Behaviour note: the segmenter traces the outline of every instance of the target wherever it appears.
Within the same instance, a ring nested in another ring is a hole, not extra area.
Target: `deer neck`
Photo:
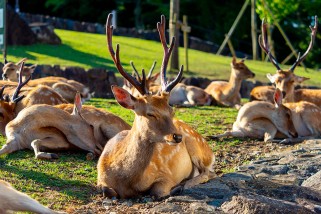
[[[136,116],[132,128],[129,132],[125,139],[124,143],[128,145],[124,149],[123,153],[123,157],[120,158],[125,168],[126,173],[126,177],[131,178],[142,175],[144,171],[150,162],[156,143],[152,141],[153,132],[150,131],[151,128],[148,125],[148,120],[141,116]]]
[[[233,67],[232,70],[229,81],[229,87],[227,89],[228,93],[231,94],[239,93],[241,87],[242,79],[243,78],[238,77],[235,73],[235,71]]]
[[[296,102],[295,97],[295,93],[294,88],[288,91],[290,92],[287,93],[285,98],[284,99],[284,103],[289,103]]]

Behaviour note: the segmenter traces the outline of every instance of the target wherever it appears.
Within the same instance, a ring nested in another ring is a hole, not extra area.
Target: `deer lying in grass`
[[[75,99],[74,111],[70,114],[58,108],[48,105],[43,104],[33,105],[20,111],[16,118],[8,123],[5,129],[7,139],[6,144],[0,149],[0,155],[14,152],[15,151],[23,149],[33,149],[35,153],[35,157],[41,159],[59,158],[56,154],[52,153],[43,152],[40,150],[49,151],[71,150],[76,148],[88,151],[87,158],[92,158],[96,155],[100,155],[103,147],[95,139],[94,127],[84,119],[80,112],[82,108],[80,94],[77,92]]]
[[[301,89],[295,90],[295,85],[302,83],[304,81],[309,79],[309,78],[298,76],[293,73],[297,65],[299,65],[306,57],[308,53],[309,53],[313,46],[317,30],[317,22],[318,24],[317,16],[315,16],[315,23],[313,27],[310,27],[311,31],[311,38],[310,43],[305,53],[300,57],[300,52],[297,59],[294,63],[289,70],[282,70],[279,65],[275,57],[271,53],[269,49],[269,45],[266,38],[267,30],[266,23],[262,20],[262,36],[259,37],[259,43],[261,47],[269,57],[269,58],[272,63],[277,69],[276,74],[273,75],[269,74],[267,76],[270,81],[275,84],[276,88],[278,88],[283,92],[285,102],[293,102],[306,101],[314,103],[321,108],[321,90],[314,89]],[[253,100],[260,100],[264,99],[268,100],[271,95],[271,89],[265,89],[269,86],[265,86],[267,87],[254,88],[251,94]]]
[[[244,59],[238,62],[237,62],[235,57],[234,56],[231,65],[231,73],[230,77],[229,82],[221,81],[213,81],[209,84],[205,90],[205,92],[206,92],[212,96],[218,105],[237,108],[238,110],[241,106],[241,99],[240,90],[242,81],[248,78],[252,78],[256,76],[255,75],[246,65],[245,66]]]
[[[295,117],[287,106],[282,104],[283,97],[281,91],[277,88],[274,95],[275,107],[272,103],[264,101],[255,101],[249,102],[243,105],[240,109],[238,113],[237,118],[233,125],[232,131],[228,131],[223,134],[214,136],[215,138],[220,137],[230,136],[237,137],[248,137],[258,139],[262,139],[266,142],[272,141],[275,137],[280,138],[288,138],[297,137],[297,132],[293,120]]]
[[[27,83],[29,87],[35,87],[41,85],[45,85],[50,87],[54,89],[58,93],[66,100],[71,103],[73,103],[75,95],[78,91],[80,92],[83,100],[83,102],[90,99],[91,95],[89,92],[89,88],[83,84],[74,80],[69,80],[63,77],[48,76],[50,77],[44,77],[37,79],[31,80]],[[24,58],[15,64],[11,62],[7,62],[5,59],[5,64],[3,68],[3,75],[2,73],[3,80],[6,80],[10,82],[18,82],[18,75],[17,73],[20,65],[28,59]],[[30,66],[24,66],[23,75],[22,79],[24,80],[30,76],[31,76],[35,69],[36,65]]]
[[[19,78],[19,82],[16,87],[9,87],[3,86],[0,91],[0,133],[5,137],[5,128],[8,123],[15,118],[18,113],[23,109],[35,104],[42,104],[55,105],[60,104],[68,102],[65,100],[58,94],[49,87],[40,85],[40,86],[28,88],[24,90],[21,89],[27,84],[31,77],[22,82],[22,76],[20,75],[23,69],[24,63],[22,63],[18,73]],[[17,95],[22,94],[21,97]],[[13,96],[7,96],[11,94]]]
[[[60,212],[54,211],[42,205],[37,201],[33,199],[27,195],[23,193],[18,191],[14,188],[7,182],[2,180],[0,180],[0,213],[5,214],[5,213],[9,213],[11,211],[18,211],[31,212],[41,214],[61,214],[66,212]]]
[[[167,82],[166,73],[166,69],[170,55],[172,51],[174,42],[174,37],[168,49],[165,37],[165,17],[161,16],[161,23],[157,23],[157,27],[159,32],[161,42],[164,49],[164,55],[161,70],[161,78],[162,90],[159,94],[155,95],[150,94],[146,88],[146,79],[144,71],[141,82],[127,73],[122,67],[119,56],[119,46],[117,46],[115,54],[112,44],[112,33],[113,29],[111,22],[112,15],[110,13],[107,19],[106,29],[108,48],[114,62],[119,72],[141,93],[141,97],[134,97],[126,90],[117,86],[112,86],[112,90],[118,103],[125,108],[132,109],[135,113],[135,118],[131,130],[122,131],[109,141],[98,161],[98,185],[103,191],[104,196],[125,198],[134,197],[147,192],[159,198],[169,195],[172,189],[177,190],[176,186],[180,184],[183,180],[188,179],[184,184],[185,189],[201,182],[207,181],[213,168],[214,156],[206,141],[194,130],[182,121],[177,120],[173,120],[173,111],[168,102],[170,92],[179,81],[182,75],[182,67],[176,79],[171,82]]]

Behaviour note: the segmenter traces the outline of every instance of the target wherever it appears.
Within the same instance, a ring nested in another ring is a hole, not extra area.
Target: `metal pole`
[[[231,36],[235,29],[245,10],[249,2],[249,0],[246,0],[240,11],[233,24],[228,33],[216,54],[216,55],[220,55],[227,42]]]

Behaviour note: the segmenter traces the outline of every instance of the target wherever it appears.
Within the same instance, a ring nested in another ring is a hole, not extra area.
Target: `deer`
[[[11,211],[18,211],[31,212],[41,214],[61,214],[66,212],[60,212],[52,210],[44,206],[37,201],[26,194],[19,191],[12,187],[11,184],[3,180],[0,180],[0,213],[11,213]]]
[[[230,136],[237,137],[247,137],[257,139],[264,139],[264,142],[270,142],[274,141],[274,138],[292,138],[299,137],[293,121],[294,116],[291,111],[292,110],[282,103],[283,96],[281,91],[278,89],[276,89],[274,95],[274,101],[275,105],[269,102],[265,101],[255,101],[249,102],[245,104],[239,109],[238,114],[236,120],[233,124],[233,127],[231,131],[227,131],[224,133],[210,138],[217,138]]]
[[[69,80],[63,77],[48,76],[50,77],[44,77],[28,81],[28,87],[35,87],[39,85],[45,85],[51,87],[69,102],[72,103],[74,98],[77,91],[80,91],[82,96],[83,102],[90,99],[91,95],[89,92],[89,88],[83,84],[77,81],[73,80]],[[8,62],[5,58],[5,64],[3,68],[3,75],[2,73],[3,80],[10,82],[18,82],[18,77],[17,72],[21,63],[25,62],[28,58],[24,58],[17,63]],[[23,77],[24,81],[28,76],[32,75],[37,66],[38,65],[32,65],[30,66],[24,66]]]
[[[9,122],[5,128],[5,132],[7,137],[6,143],[0,150],[0,155],[14,152],[23,149],[28,149],[33,150],[37,159],[57,159],[58,155],[54,153],[50,153],[47,151],[78,150],[80,149],[88,152],[86,158],[91,159],[100,155],[103,148],[100,143],[96,141],[94,126],[87,121],[81,114],[82,105],[81,100],[80,93],[78,92],[75,97],[74,108],[71,114],[63,110],[50,105],[42,104],[33,105],[20,111],[18,115],[13,120]]]
[[[205,88],[205,92],[211,95],[217,104],[222,106],[231,107],[238,109],[241,107],[241,99],[240,90],[242,81],[248,78],[254,78],[255,74],[244,64],[245,58],[240,61],[236,61],[236,57],[233,57],[231,64],[231,73],[230,78],[228,82],[224,81],[213,81]]]
[[[151,195],[160,198],[176,193],[184,188],[188,188],[202,182],[206,182],[210,177],[213,171],[214,155],[205,139],[188,125],[182,121],[173,118],[174,114],[172,107],[168,103],[170,92],[181,79],[183,67],[181,67],[178,74],[174,80],[168,82],[166,76],[166,69],[175,40],[174,36],[168,48],[165,36],[165,16],[161,15],[161,21],[156,24],[164,51],[161,69],[161,80],[162,90],[157,94],[151,94],[146,87],[146,78],[144,70],[142,70],[142,81],[139,81],[125,71],[121,63],[119,54],[120,50],[118,44],[115,53],[112,43],[113,26],[111,24],[112,14],[108,14],[106,25],[107,46],[110,54],[118,71],[126,79],[140,92],[141,96],[135,97],[126,90],[116,85],[112,85],[112,91],[118,103],[123,107],[134,111],[135,117],[132,128],[121,132],[108,141],[98,161],[97,167],[98,173],[97,182],[97,186],[102,189],[104,197],[112,198],[110,197],[126,198],[137,197],[148,192]]]
[[[0,134],[5,135],[5,128],[8,123],[15,118],[22,109],[26,108],[35,104],[41,104],[56,105],[68,102],[63,98],[51,88],[47,86],[42,85],[35,87],[30,87],[23,90],[24,86],[31,80],[31,76],[23,81],[22,82],[22,77],[21,72],[23,71],[24,61],[20,66],[18,73],[19,81],[16,87],[7,87],[5,84],[0,90]]]
[[[262,35],[259,36],[259,44],[262,49],[268,56],[271,62],[277,69],[276,74],[272,75],[267,73],[267,77],[273,85],[275,83],[275,87],[280,89],[283,93],[285,102],[291,102],[306,101],[314,103],[321,108],[321,90],[313,89],[301,89],[295,90],[295,86],[309,79],[309,78],[299,76],[294,74],[294,71],[297,65],[299,65],[306,57],[311,50],[314,44],[315,38],[317,32],[318,22],[317,15],[315,18],[314,27],[310,26],[311,33],[311,37],[309,45],[305,52],[301,57],[300,52],[297,58],[293,65],[287,70],[283,70],[279,65],[276,59],[271,53],[267,39],[267,23],[262,19]],[[271,96],[272,91],[270,86],[265,86],[267,87],[254,88],[251,94],[252,100],[267,99]]]

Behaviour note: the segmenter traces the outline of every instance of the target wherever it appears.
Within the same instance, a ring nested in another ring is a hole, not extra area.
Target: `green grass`
[[[62,40],[62,45],[55,46],[42,44],[27,46],[8,46],[8,60],[15,62],[24,57],[29,58],[28,63],[37,64],[47,64],[51,65],[56,64],[63,66],[78,66],[86,68],[101,67],[116,71],[115,67],[107,50],[106,41],[106,36],[102,34],[94,34],[62,30],[54,30]],[[132,70],[129,63],[133,59],[138,70],[143,68],[148,71],[154,60],[158,61],[155,70],[157,72],[160,68],[163,54],[163,50],[160,42],[117,36],[113,36],[114,47],[118,42],[120,45],[120,54],[122,63],[125,69],[131,73]],[[207,77],[211,79],[228,79],[230,74],[230,68],[231,58],[190,49],[188,53],[189,59],[189,72],[185,72],[185,76]],[[258,61],[247,60],[246,63],[248,66],[256,75],[255,79],[265,82],[267,82],[266,74],[276,72],[275,68],[271,63]],[[298,67],[294,73],[311,78],[306,84],[309,85],[321,86],[321,74],[314,70],[308,68],[306,72],[302,67]],[[185,55],[184,48],[179,48],[180,64],[184,64]],[[289,64],[280,66],[285,69],[290,68]],[[293,57],[292,62],[295,62]]]

